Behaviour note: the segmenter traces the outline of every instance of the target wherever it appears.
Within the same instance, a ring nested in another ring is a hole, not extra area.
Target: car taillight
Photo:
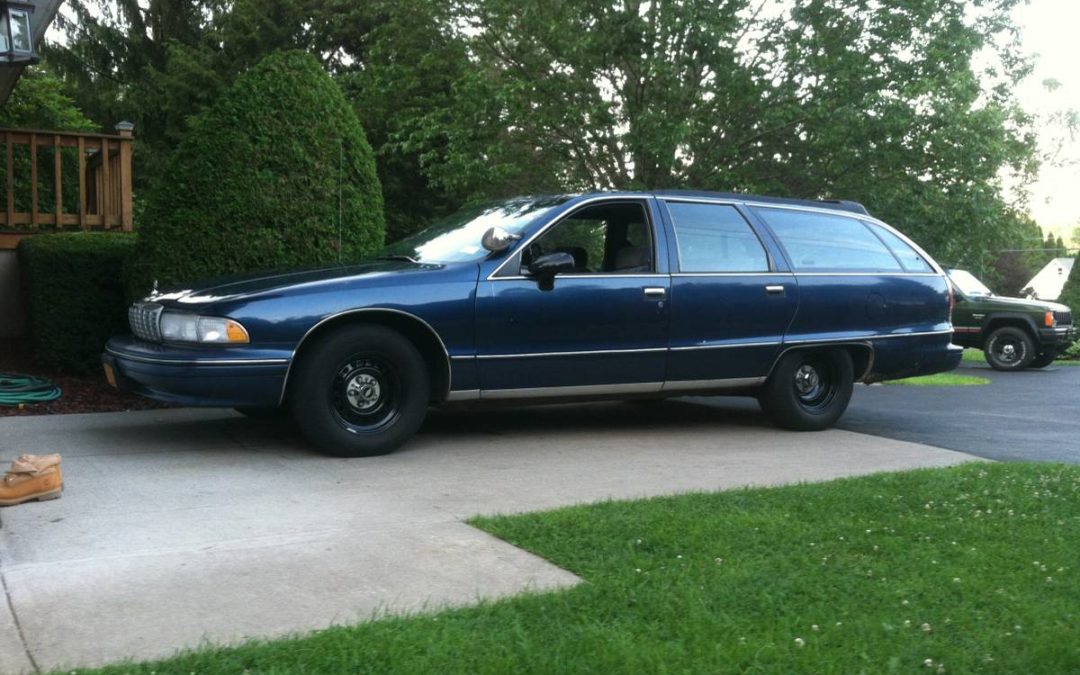
[[[952,318],[954,309],[956,304],[955,291],[951,283],[949,283],[948,286],[949,308],[949,315],[948,313],[949,322],[952,323]]]

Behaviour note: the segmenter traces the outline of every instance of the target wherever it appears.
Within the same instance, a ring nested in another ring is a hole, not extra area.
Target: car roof
[[[678,190],[660,190],[652,193],[659,197],[676,197],[722,199],[736,201],[769,204],[804,206],[813,208],[837,210],[867,215],[871,215],[865,206],[858,202],[847,200],[820,200],[800,199],[735,193],[704,191]]]
[[[667,189],[648,192],[628,192],[616,191],[612,192],[600,191],[584,193],[578,197],[588,197],[609,195],[614,197],[619,196],[653,196],[661,198],[720,199],[741,202],[800,206],[812,208],[834,210],[866,215],[871,215],[864,205],[858,202],[847,200],[813,200],[724,192],[684,190]]]

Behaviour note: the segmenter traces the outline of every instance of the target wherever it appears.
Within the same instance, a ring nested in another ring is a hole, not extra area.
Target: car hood
[[[1033,300],[1000,296],[996,296],[984,297],[982,296],[970,298],[975,302],[1000,306],[1004,308],[1013,308],[1019,310],[1029,310],[1062,312],[1070,310],[1068,306],[1058,303],[1041,300]]]
[[[260,273],[217,278],[175,287],[152,294],[146,299],[168,305],[192,305],[272,294],[281,289],[339,281],[351,281],[367,278],[373,279],[405,275],[415,275],[443,269],[443,265],[411,262],[404,260],[382,260],[355,264]]]

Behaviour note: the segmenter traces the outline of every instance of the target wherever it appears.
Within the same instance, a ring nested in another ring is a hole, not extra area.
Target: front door
[[[477,297],[477,352],[482,398],[658,392],[664,379],[667,346],[669,275],[658,273],[656,231],[646,200],[612,200],[582,206],[546,229],[489,279],[480,282]],[[553,252],[567,253],[574,258],[574,269],[557,275],[549,290],[529,273],[530,261]]]

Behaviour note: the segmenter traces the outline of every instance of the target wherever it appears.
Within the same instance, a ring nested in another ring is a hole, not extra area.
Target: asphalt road
[[[1010,373],[998,372],[983,364],[964,362],[956,373],[990,378],[989,385],[958,387],[922,387],[891,385],[857,386],[848,410],[836,426],[842,429],[899,440],[921,443],[964,452],[986,459],[1052,461],[1080,464],[1080,366],[1052,366],[1045,369]],[[722,411],[727,416],[736,417],[741,413],[748,423],[765,419],[752,399],[715,397],[687,399]]]
[[[849,408],[837,426],[844,429],[896,439],[917,442],[965,452],[988,459],[1055,461],[1080,464],[1080,366],[1051,366],[1045,369],[1008,373],[996,372],[984,364],[964,363],[957,372],[989,378],[990,385],[962,387],[858,386]]]

